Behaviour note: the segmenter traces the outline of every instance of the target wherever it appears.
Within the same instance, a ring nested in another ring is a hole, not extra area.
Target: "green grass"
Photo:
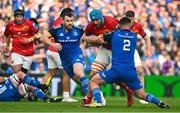
[[[107,113],[114,112],[180,112],[180,98],[160,98],[164,101],[168,103],[171,107],[171,109],[163,109],[159,108],[153,104],[149,104],[145,105],[139,104],[137,99],[136,99],[134,104],[132,107],[128,108],[126,105],[126,98],[124,97],[108,97],[106,98],[107,102],[107,106],[102,108],[87,108],[81,107],[81,100],[79,97],[79,102],[73,103],[46,103],[42,101],[32,102],[23,101],[21,102],[0,102],[0,112],[41,112],[78,112],[76,113],[83,112],[109,112]]]

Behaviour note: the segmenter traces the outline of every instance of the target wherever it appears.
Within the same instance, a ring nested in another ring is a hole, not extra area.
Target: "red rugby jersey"
[[[131,26],[131,31],[136,33],[137,34],[141,35],[143,38],[147,35],[146,34],[143,29],[140,23],[134,21],[132,28]]]
[[[24,38],[29,38],[33,36],[33,34],[35,34],[39,29],[39,27],[34,24],[33,23],[33,22],[27,19],[24,19],[24,20],[23,24],[17,24],[13,21],[10,21],[7,25],[5,29],[4,35],[6,36],[10,36],[13,40],[12,41],[12,52],[17,53],[21,55],[28,56],[32,56],[34,53],[34,45],[33,43],[35,42],[32,42],[28,44],[24,44],[23,41]]]
[[[117,28],[118,24],[118,20],[112,17],[108,16],[104,16],[104,25],[100,28],[96,28],[91,21],[87,26],[85,30],[86,35],[89,36],[93,34],[98,36],[98,35],[102,34],[106,32],[111,32]],[[103,44],[102,46],[105,48],[110,50],[111,48],[109,44]]]

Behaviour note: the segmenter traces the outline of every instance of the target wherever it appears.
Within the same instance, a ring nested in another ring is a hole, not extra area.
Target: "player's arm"
[[[3,39],[3,50],[6,54],[6,56],[9,56],[10,54],[10,45],[11,41],[11,37],[10,33],[11,35],[10,28],[10,24],[7,24],[7,25],[4,32]]]
[[[151,41],[149,36],[148,38],[147,34],[144,38],[146,46],[146,55],[147,57],[151,57],[152,56],[151,49]]]
[[[139,34],[136,36],[139,37],[141,36],[145,41],[146,47],[146,55],[147,57],[151,57],[152,56],[151,49],[151,42],[150,37],[147,36],[147,35],[140,24],[139,25]]]
[[[87,43],[96,44],[102,44],[104,41],[102,37],[104,35],[95,36],[97,35],[92,35],[88,36],[84,33],[82,37],[82,41],[86,41]]]
[[[44,36],[40,36],[40,39],[39,40],[43,43],[47,45],[51,46],[58,50],[61,50],[62,49],[62,45],[59,43],[54,43],[49,39],[52,37],[54,37],[54,35],[52,35],[51,30]]]
[[[104,43],[111,43],[111,41],[113,36],[113,32],[108,32],[103,34]]]

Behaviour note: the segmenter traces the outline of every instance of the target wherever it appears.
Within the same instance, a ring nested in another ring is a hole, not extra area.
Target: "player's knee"
[[[142,66],[138,66],[136,69],[139,76],[143,76],[144,72],[143,67]]]

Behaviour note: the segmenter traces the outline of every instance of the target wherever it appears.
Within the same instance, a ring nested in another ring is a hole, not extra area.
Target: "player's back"
[[[112,47],[112,68],[118,69],[121,68],[126,69],[126,68],[130,69],[131,68],[135,68],[134,63],[134,53],[136,46],[136,42],[137,38],[135,33],[134,33],[129,30],[116,30],[113,34],[111,45]]]

